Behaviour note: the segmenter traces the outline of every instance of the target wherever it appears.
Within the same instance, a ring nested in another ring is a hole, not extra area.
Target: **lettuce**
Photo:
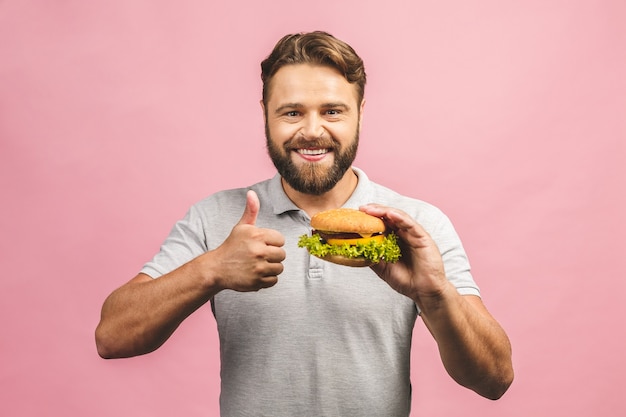
[[[364,257],[375,263],[377,263],[383,260],[387,262],[394,263],[400,258],[401,252],[397,242],[397,236],[393,233],[389,233],[385,238],[383,242],[370,242],[365,244],[361,243],[354,245],[345,244],[339,245],[331,245],[324,242],[318,234],[313,234],[312,236],[304,235],[300,236],[298,243],[299,247],[307,249],[312,256],[323,257],[327,255],[341,255],[351,258]]]

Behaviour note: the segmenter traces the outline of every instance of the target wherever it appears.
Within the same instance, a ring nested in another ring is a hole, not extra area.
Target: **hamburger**
[[[384,222],[379,218],[355,209],[341,208],[320,212],[311,218],[312,235],[304,235],[299,238],[298,246],[307,249],[310,254],[327,261],[346,266],[361,267],[369,266],[383,261],[395,263],[401,256],[396,235],[388,230]]]

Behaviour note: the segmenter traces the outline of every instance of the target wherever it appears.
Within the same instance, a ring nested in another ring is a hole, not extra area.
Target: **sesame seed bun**
[[[366,234],[381,233],[385,231],[386,227],[383,221],[379,218],[367,214],[359,210],[346,208],[341,208],[320,212],[313,216],[311,220],[311,227],[317,230],[332,232],[353,233]]]

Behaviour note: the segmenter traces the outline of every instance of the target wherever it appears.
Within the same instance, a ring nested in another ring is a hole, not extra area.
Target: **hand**
[[[442,258],[437,246],[430,236],[411,216],[400,210],[376,204],[369,204],[359,208],[364,212],[383,219],[389,228],[393,230],[399,238],[399,244],[403,255],[397,263],[391,263],[381,262],[371,267],[379,276],[398,292],[411,298],[420,305],[420,300],[440,296],[449,286],[444,270]]]
[[[441,253],[429,234],[409,215],[399,210],[379,205],[371,204],[359,208],[364,212],[382,218],[385,222],[399,237],[402,256],[396,264],[382,262],[371,267],[378,275],[397,291],[411,298],[420,307],[422,320],[437,342],[443,365],[452,378],[460,384],[469,388],[487,398],[496,399],[503,395],[513,380],[513,371],[511,357],[511,347],[507,335],[487,310],[478,296],[461,296],[446,278]]]
[[[255,291],[273,286],[277,283],[278,276],[283,270],[282,261],[287,257],[282,247],[285,241],[283,235],[276,230],[259,228],[255,225],[260,206],[259,198],[254,191],[250,190],[247,194],[246,206],[240,221],[235,225],[227,239],[216,250],[206,253],[215,261],[217,286],[221,289],[230,289],[238,291]]]

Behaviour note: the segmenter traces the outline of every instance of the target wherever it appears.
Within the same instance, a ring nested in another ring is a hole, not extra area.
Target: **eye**
[[[285,113],[286,116],[291,117],[296,117],[300,114],[299,113],[298,111],[289,111]]]
[[[326,112],[327,115],[332,116],[337,116],[342,113],[341,112],[341,111],[336,109],[328,109]]]

